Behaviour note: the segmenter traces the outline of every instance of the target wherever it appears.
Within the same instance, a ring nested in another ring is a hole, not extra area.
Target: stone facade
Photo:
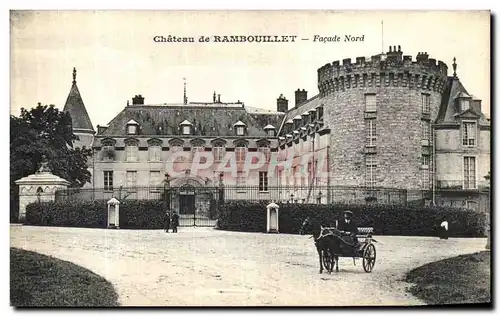
[[[188,102],[185,95],[184,104],[146,105],[144,96],[138,95],[106,126],[98,126],[97,134],[84,139],[94,150],[92,165],[93,187],[102,188],[110,185],[109,177],[112,172],[112,186],[148,186],[161,184],[166,171],[172,175],[172,183],[176,185],[217,186],[220,169],[228,162],[215,158],[228,154],[235,159],[236,169],[222,171],[225,185],[262,185],[261,173],[266,172],[266,186],[292,186],[276,196],[259,189],[267,198],[284,201],[329,203],[341,200],[335,191],[321,191],[320,186],[352,186],[366,190],[366,194],[355,197],[363,201],[373,192],[383,188],[407,189],[409,199],[442,201],[447,195],[438,192],[445,181],[464,182],[464,157],[475,156],[475,161],[467,160],[477,172],[476,178],[477,187],[484,185],[483,177],[490,169],[490,154],[489,143],[490,123],[481,112],[481,101],[469,95],[456,76],[456,62],[453,76],[448,76],[448,67],[444,62],[433,59],[426,53],[419,53],[414,60],[394,46],[385,54],[374,55],[370,58],[358,57],[354,63],[349,59],[328,64],[318,69],[318,94],[308,99],[305,89],[295,90],[295,103],[292,108],[282,93],[276,101],[277,112],[249,107],[242,102],[221,102],[220,95],[213,94],[213,102]],[[244,158],[258,151],[272,156],[260,166],[241,176],[242,167],[250,162]],[[474,122],[477,138],[473,146],[463,146],[463,122]],[[192,169],[195,151],[202,153],[207,160],[216,162],[205,168],[202,162],[195,174]],[[70,94],[74,104],[84,104],[75,98],[77,89],[75,79]],[[184,159],[171,160],[179,151],[187,155]],[[459,108],[463,98],[470,101],[468,108]],[[200,201],[198,207],[206,210],[209,206]],[[86,115],[86,111],[74,106],[81,115]],[[246,199],[243,191],[237,198]]]

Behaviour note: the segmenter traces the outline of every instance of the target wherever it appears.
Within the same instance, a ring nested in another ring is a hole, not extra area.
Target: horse
[[[356,246],[347,241],[345,233],[335,228],[324,229],[325,225],[322,225],[315,221],[310,222],[302,225],[301,231],[305,231],[307,230],[313,234],[310,238],[314,238],[314,242],[318,253],[320,266],[320,275],[323,271],[323,265],[330,274],[333,270],[333,266],[335,266],[336,272],[339,272],[339,256],[344,256],[353,252]]]
[[[315,221],[309,221],[308,223],[304,223],[301,228],[301,231],[305,232],[307,231],[312,233],[312,237],[309,237],[314,239],[314,243],[318,254],[320,267],[319,274],[323,273],[324,265],[328,273],[331,273],[333,271],[333,267],[335,264],[336,272],[340,271],[338,265],[341,243],[334,233],[330,230],[325,230],[322,225]]]

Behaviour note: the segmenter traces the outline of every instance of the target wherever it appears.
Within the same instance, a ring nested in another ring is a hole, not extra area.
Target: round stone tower
[[[372,56],[371,58],[357,57],[353,64],[350,58],[328,64],[318,69],[318,86],[324,109],[325,124],[331,129],[329,159],[330,181],[332,185],[346,185],[365,186],[369,188],[384,187],[394,187],[416,191],[430,189],[432,181],[432,134],[431,123],[437,116],[447,79],[447,67],[444,62],[433,59],[426,53],[419,53],[413,62],[411,56],[404,56],[400,46],[390,48],[388,53]]]

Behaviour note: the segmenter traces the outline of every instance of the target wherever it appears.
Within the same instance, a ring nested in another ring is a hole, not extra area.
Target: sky
[[[490,118],[490,13],[482,11],[248,11],[13,11],[10,16],[11,42],[10,113],[17,116],[22,108],[36,107],[37,103],[53,104],[62,110],[71,86],[73,66],[77,68],[77,83],[93,125],[105,125],[119,113],[136,94],[144,95],[146,104],[183,103],[183,77],[187,83],[187,94],[190,102],[211,102],[214,90],[221,95],[221,102],[243,101],[247,106],[276,110],[276,100],[281,93],[290,100],[289,107],[294,105],[294,90],[307,89],[309,98],[317,94],[317,69],[327,63],[345,58],[368,57],[388,50],[389,45],[401,45],[404,55],[412,55],[414,60],[418,52],[428,52],[430,58],[444,61],[448,66],[448,75],[452,74],[453,57],[457,62],[457,74],[469,93],[481,99],[483,112]],[[240,35],[294,35],[311,40],[283,43],[154,43],[154,36],[169,36],[185,37]],[[327,43],[313,42],[314,35],[325,36],[364,36],[364,42],[347,42]]]

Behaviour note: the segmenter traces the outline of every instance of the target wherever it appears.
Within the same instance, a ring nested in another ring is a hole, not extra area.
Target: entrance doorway
[[[190,195],[186,195],[180,194],[179,197],[179,213],[185,215],[183,214],[188,214],[193,215],[195,212],[195,196],[194,194]]]

